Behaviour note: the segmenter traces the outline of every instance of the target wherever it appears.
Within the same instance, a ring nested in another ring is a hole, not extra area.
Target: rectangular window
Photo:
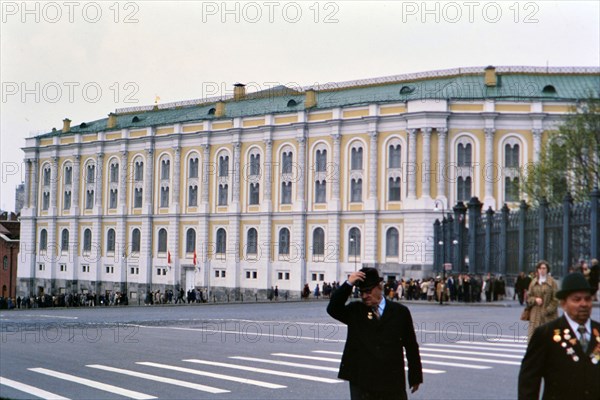
[[[113,272],[114,274],[114,266],[106,266],[106,273],[112,274]]]
[[[282,280],[283,278],[283,274],[284,273],[280,272],[278,274],[278,280]]]
[[[60,271],[62,272],[66,272],[67,270],[67,265],[65,264],[60,264]]]
[[[324,274],[319,274],[319,281],[324,281]]]
[[[160,206],[161,208],[165,208],[169,206],[169,188],[167,187],[162,187],[161,189]]]
[[[38,267],[39,271],[45,271],[45,264],[38,264]]]
[[[251,275],[251,271],[246,271],[246,279],[250,279]]]
[[[197,197],[198,187],[196,186],[191,186],[189,187],[188,206],[193,207],[197,206],[197,201],[198,195]]]
[[[142,190],[140,187],[139,189],[135,189],[134,194],[134,208],[141,208],[142,206]]]
[[[259,203],[259,183],[251,183],[250,186],[250,191],[249,204],[252,205],[258,205]]]
[[[117,205],[117,189],[112,189],[111,191],[110,189],[109,208],[112,209],[116,209]]]
[[[71,185],[72,183],[72,167],[66,167],[65,170],[65,185]]]
[[[352,179],[351,184],[351,202],[362,202],[362,179]]]
[[[86,193],[86,209],[90,210],[91,209],[93,208],[94,202],[94,190],[88,190]]]
[[[221,184],[220,186],[219,184],[218,199],[218,204],[219,206],[223,206],[227,205],[228,195],[228,185],[226,184]]]
[[[282,185],[282,190],[281,203],[284,204],[291,204],[292,202],[292,183],[290,182],[283,182]]]
[[[219,270],[215,270],[215,277],[218,278],[220,277],[220,272]]]
[[[318,274],[314,273],[312,275],[312,281],[316,281],[317,279],[317,275]]]
[[[287,272],[285,274],[285,280],[289,280],[290,278],[290,274],[291,273]]]
[[[326,183],[323,179],[323,181],[316,181],[315,184],[315,203],[325,203],[326,201]]]
[[[390,178],[389,181],[389,201],[400,201],[400,197],[401,191],[400,178]]]
[[[223,270],[221,272],[221,278],[225,278],[226,276],[226,272],[227,271]]]
[[[44,210],[44,211],[49,209],[49,203],[50,195],[48,192],[44,192],[42,196],[42,210]]]
[[[66,191],[64,194],[64,202],[63,206],[64,210],[69,210],[71,207],[71,193],[70,191]]]
[[[90,266],[88,265],[82,265],[82,272],[87,273],[91,272],[90,271]]]

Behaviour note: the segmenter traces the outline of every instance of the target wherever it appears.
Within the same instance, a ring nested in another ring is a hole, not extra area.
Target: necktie
[[[587,352],[588,340],[587,342],[586,333],[587,331],[584,325],[579,325],[578,330],[581,336],[580,339],[580,344],[584,351],[585,352]]]
[[[380,307],[376,306],[372,308],[372,312],[374,316],[375,319],[379,320],[380,318],[379,308]]]

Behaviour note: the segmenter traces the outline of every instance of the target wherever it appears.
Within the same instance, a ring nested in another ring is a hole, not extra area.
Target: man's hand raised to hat
[[[364,272],[360,271],[356,271],[352,273],[351,273],[348,279],[348,281],[350,285],[354,285],[359,281],[364,281],[365,277],[366,279],[366,275]]]

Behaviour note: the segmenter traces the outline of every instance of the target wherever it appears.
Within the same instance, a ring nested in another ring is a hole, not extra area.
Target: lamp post
[[[356,241],[354,236],[352,236],[351,238],[350,236],[350,241],[354,248],[354,259],[355,273],[357,270],[357,250],[356,245],[357,247]]]
[[[442,276],[441,287],[439,302],[440,305],[443,305],[443,301],[445,292],[445,288],[446,284],[445,279],[445,266],[446,262],[445,257],[444,241],[443,240],[445,236],[445,216],[446,210],[444,201],[440,199],[436,199],[434,203],[434,209],[433,211],[437,212],[442,211],[441,238],[443,239],[438,242],[440,246],[442,264],[441,267]],[[453,244],[459,243],[454,239]]]

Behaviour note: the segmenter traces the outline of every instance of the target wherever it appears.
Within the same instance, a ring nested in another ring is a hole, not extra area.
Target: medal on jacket
[[[559,329],[555,329],[554,332],[553,340],[557,343],[560,342],[561,338],[560,335],[560,331]]]
[[[373,313],[369,311],[367,315],[367,317],[369,320],[373,319]]]

